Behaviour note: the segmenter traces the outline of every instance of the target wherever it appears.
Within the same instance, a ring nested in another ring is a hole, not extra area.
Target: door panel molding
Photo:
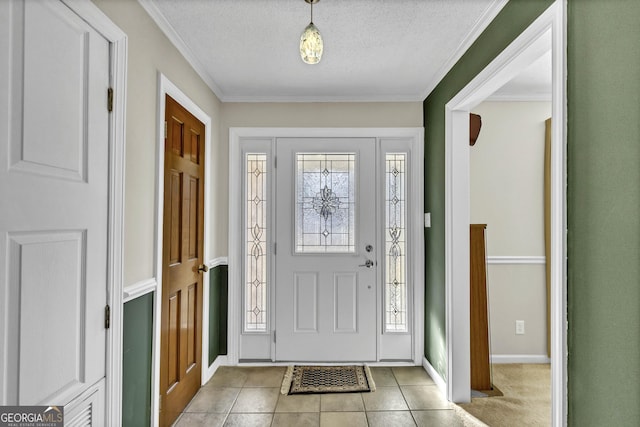
[[[243,207],[242,200],[243,188],[242,169],[243,155],[242,140],[255,144],[263,144],[270,157],[275,151],[274,142],[279,138],[375,138],[378,145],[385,141],[405,140],[409,142],[411,159],[410,178],[415,185],[410,188],[407,196],[411,198],[413,202],[408,213],[408,219],[415,233],[421,237],[424,224],[423,206],[424,128],[229,128],[229,161],[230,165],[229,200],[229,303],[228,350],[227,362],[232,365],[239,364],[241,340],[243,311],[241,307],[243,267],[243,250],[242,246],[243,226]],[[424,308],[424,288],[418,284],[424,283],[423,259],[424,249],[424,238],[416,238],[411,241],[409,248],[416,261],[412,266],[412,279],[415,283],[413,297],[409,301],[413,322],[413,329],[411,333],[412,347],[412,362],[418,365],[422,364],[424,341],[423,330]],[[274,342],[276,337],[271,333],[265,335],[264,344]],[[271,360],[275,360],[275,353],[271,351]],[[376,351],[380,354],[379,346]],[[381,301],[380,294],[377,301]]]
[[[294,272],[293,285],[293,298],[294,302],[293,313],[293,328],[295,333],[318,333],[318,280],[319,272]],[[302,299],[305,294],[309,297],[305,300]],[[305,293],[304,288],[307,288]]]
[[[358,273],[347,272],[349,273],[334,273],[333,282],[334,291],[333,294],[334,301],[333,306],[337,308],[334,311],[334,319],[333,329],[334,333],[358,333],[358,308],[357,304],[358,296]],[[348,308],[351,309],[347,312],[349,316],[339,314]]]

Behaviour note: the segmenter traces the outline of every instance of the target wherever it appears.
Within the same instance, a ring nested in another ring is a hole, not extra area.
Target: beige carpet
[[[494,427],[533,426],[551,426],[551,403],[550,364],[495,364],[492,366],[493,372],[493,383],[503,392],[504,396],[496,397],[473,398],[471,403],[458,405],[464,410],[489,426]]]

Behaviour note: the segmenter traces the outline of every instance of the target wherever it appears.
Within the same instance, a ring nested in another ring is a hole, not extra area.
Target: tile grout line
[[[226,388],[238,388],[239,391],[224,413],[205,411],[205,413],[212,414],[222,414],[222,424],[227,423],[234,407],[237,404],[242,392],[253,387],[257,389],[264,388],[256,384],[253,386],[246,386],[250,379],[248,376],[235,387],[226,387],[224,383],[219,387]],[[414,412],[420,411],[419,409],[413,410],[410,408],[406,392],[400,384],[396,373],[393,368],[390,368],[391,377],[394,381],[392,387],[398,387],[407,411],[410,412],[410,417],[417,426],[418,420],[417,416]],[[380,409],[376,410],[368,410],[365,403],[365,393],[357,393],[359,401],[362,405],[362,410],[336,411],[339,412],[364,412],[366,425],[371,425],[370,418],[370,413],[379,412],[396,412],[396,411]],[[269,426],[275,427],[277,419],[275,417],[278,405],[283,398],[279,395],[272,410],[258,413],[250,412],[238,412],[235,414],[268,414],[271,416]],[[323,410],[322,409],[322,396],[320,396],[319,406],[316,411],[307,413],[317,415],[319,423],[321,421]],[[175,426],[179,424],[187,410],[192,403],[192,401],[176,420]],[[405,384],[406,387],[432,385],[434,384]],[[438,412],[443,410],[436,408],[426,408],[422,411],[434,411]],[[291,412],[291,414],[301,414],[298,412]],[[202,391],[206,386],[206,384],[201,387]],[[337,412],[335,411],[324,411],[325,412]],[[404,412],[405,410],[399,410],[399,412]],[[447,408],[446,409],[451,410],[454,408]]]

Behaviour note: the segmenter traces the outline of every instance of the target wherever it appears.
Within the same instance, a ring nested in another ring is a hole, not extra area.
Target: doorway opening
[[[423,273],[422,268],[423,240],[417,237],[423,225],[422,205],[423,129],[263,129],[237,128],[230,131],[230,160],[232,175],[230,182],[229,345],[229,363],[302,361],[328,363],[341,361],[422,363],[422,326],[423,306],[422,289]]]
[[[158,73],[158,96],[156,177],[155,248],[155,267],[154,276],[157,282],[154,303],[153,371],[152,386],[152,425],[160,425],[160,417],[161,399],[161,344],[163,308],[162,288],[163,278],[163,248],[165,197],[165,184],[169,186],[170,182],[165,180],[165,162],[169,160],[165,156],[165,116],[168,96],[174,100],[204,125],[204,134],[197,138],[203,147],[204,155],[200,151],[198,162],[204,165],[203,179],[198,185],[204,193],[201,202],[201,217],[197,220],[199,230],[195,230],[197,238],[202,240],[202,246],[197,258],[206,263],[208,259],[209,243],[208,230],[210,230],[209,212],[210,200],[209,192],[210,160],[207,153],[211,153],[210,145],[211,137],[211,118],[193,101],[163,74]],[[200,345],[200,355],[193,354],[199,349],[192,347],[190,358],[208,362],[208,328],[209,322],[201,320],[201,338],[195,341]],[[202,283],[199,303],[201,307],[201,319],[209,319],[209,274],[205,271],[200,274]],[[210,368],[201,364],[196,369],[198,386],[205,383],[211,377]],[[189,148],[193,155],[185,156],[193,163],[196,159],[195,150]],[[196,139],[190,138],[189,143],[193,148]],[[195,183],[192,179],[190,188],[194,188]],[[184,297],[188,299],[188,290]],[[190,220],[182,215],[185,221]]]
[[[447,104],[445,113],[447,125],[445,138],[446,184],[445,217],[446,231],[446,306],[448,361],[446,390],[448,399],[455,402],[468,402],[470,398],[469,347],[469,203],[469,112],[477,105],[548,51],[550,38],[552,61],[552,114],[554,118],[551,129],[551,256],[547,261],[551,266],[550,294],[551,312],[552,425],[562,425],[566,417],[566,384],[565,377],[566,355],[566,137],[565,129],[566,115],[564,47],[564,10],[561,2],[556,2],[529,27],[518,38]]]

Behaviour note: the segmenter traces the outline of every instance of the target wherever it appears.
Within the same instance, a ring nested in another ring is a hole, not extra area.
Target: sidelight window
[[[386,153],[385,158],[385,252],[384,258],[385,274],[385,330],[389,332],[407,332],[407,276],[406,267],[407,263],[406,226],[406,196],[407,192],[406,185],[406,153]]]
[[[245,306],[244,327],[245,331],[254,332],[264,332],[267,328],[267,280],[268,276],[267,263],[267,177],[267,155],[264,153],[252,154],[246,154],[246,168],[245,213],[246,217],[245,230],[246,241],[245,268]]]

